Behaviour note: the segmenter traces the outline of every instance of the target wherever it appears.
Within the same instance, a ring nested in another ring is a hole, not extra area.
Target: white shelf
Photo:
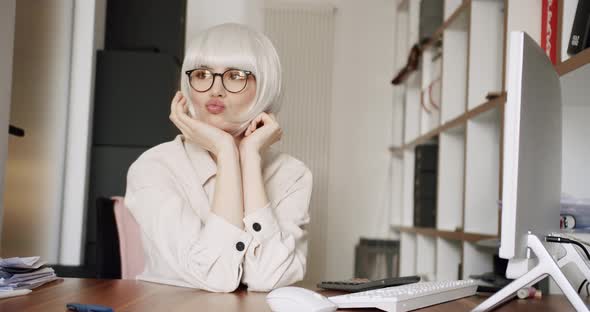
[[[436,240],[434,237],[426,236],[418,234],[416,237],[416,270],[417,274],[423,277],[423,280],[428,281],[435,279],[435,272],[436,250]]]
[[[459,278],[459,265],[461,262],[462,249],[461,242],[453,241],[440,238],[437,238],[436,243],[436,251],[437,255],[436,260],[436,280],[442,281],[443,280],[454,280]]]
[[[463,1],[464,0],[443,0],[445,1],[444,8],[444,20],[447,20],[461,5]]]
[[[499,93],[502,89],[503,59],[504,21],[504,1],[497,0],[493,1],[487,0],[472,0],[470,17],[471,21],[471,25],[469,37],[469,70],[468,81],[469,85],[468,92],[468,109],[472,109],[486,100],[486,95],[491,91]]]
[[[465,210],[464,231],[469,232],[497,235],[499,214],[498,203],[499,196],[500,162],[500,114],[497,108],[478,116],[467,123],[466,141],[465,188]]]
[[[416,234],[410,233],[400,233],[400,261],[399,276],[408,276],[416,274]]]
[[[415,154],[413,150],[405,150],[403,157],[403,192],[402,215],[402,226],[413,226],[414,198],[414,175],[415,167],[414,169],[415,161],[414,154]]]
[[[472,243],[464,242],[463,245],[463,266],[462,279],[468,279],[470,275],[474,275],[475,274],[480,275],[480,274],[493,271],[493,259],[492,255],[489,250],[481,249],[483,248],[478,247]]]
[[[439,137],[439,157],[437,203],[437,228],[442,230],[453,231],[462,226],[463,206],[464,180],[465,127],[460,127],[455,129],[441,133]]]
[[[455,20],[443,31],[443,61],[441,114],[441,123],[444,123],[464,113],[466,109],[467,83],[468,38],[468,10],[463,10]]]

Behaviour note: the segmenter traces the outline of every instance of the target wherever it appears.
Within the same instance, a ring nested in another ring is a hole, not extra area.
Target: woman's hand
[[[252,152],[259,153],[280,140],[283,132],[274,114],[268,114],[263,112],[254,119],[244,133],[244,137],[240,143],[239,149],[241,153],[248,153]]]
[[[169,118],[182,133],[185,138],[199,145],[212,153],[216,156],[222,151],[227,149],[234,148],[235,144],[233,138],[229,133],[198,120],[192,118],[187,114],[188,108],[186,99],[181,92],[177,92],[174,97],[171,103],[171,112]]]

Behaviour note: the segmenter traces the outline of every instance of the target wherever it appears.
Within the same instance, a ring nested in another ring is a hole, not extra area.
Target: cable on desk
[[[567,243],[569,244],[573,244],[579,246],[584,252],[589,261],[590,261],[590,254],[585,246],[581,243],[577,241],[572,239],[555,236],[546,236],[546,241],[549,242],[565,244]]]

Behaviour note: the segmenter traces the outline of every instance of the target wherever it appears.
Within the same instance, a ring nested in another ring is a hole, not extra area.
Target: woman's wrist
[[[241,148],[239,149],[240,161],[242,164],[255,162],[260,163],[261,159],[261,156],[259,151],[255,149]]]
[[[218,145],[216,157],[219,159],[222,159],[230,157],[233,159],[239,157],[238,150],[234,142],[232,141],[228,141],[222,143]]]

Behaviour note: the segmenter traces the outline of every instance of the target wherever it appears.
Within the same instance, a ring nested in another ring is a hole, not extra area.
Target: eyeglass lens
[[[226,71],[222,75],[222,83],[226,90],[234,93],[239,92],[244,89],[247,83],[248,76],[245,71],[231,69]],[[197,91],[202,92],[209,90],[212,86],[216,75],[209,70],[205,69],[197,69],[192,71],[190,75],[190,83],[193,88]]]

